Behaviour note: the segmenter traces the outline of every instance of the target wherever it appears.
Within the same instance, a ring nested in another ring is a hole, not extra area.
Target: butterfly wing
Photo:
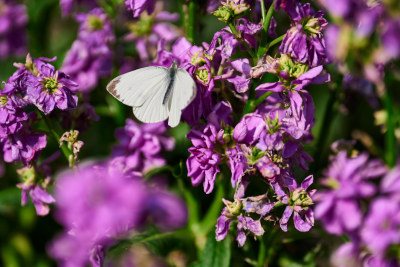
[[[141,68],[119,76],[113,79],[107,86],[107,91],[124,104],[134,107],[141,107],[150,98],[158,93],[165,83],[168,83],[169,68],[157,66],[151,66],[149,67]]]
[[[179,124],[181,115],[183,109],[187,107],[195,97],[197,92],[196,85],[193,79],[185,69],[178,68],[176,72],[175,80],[171,96],[169,100],[169,116],[168,125],[171,127],[175,127]]]
[[[143,122],[148,123],[154,123],[162,121],[168,118],[169,114],[169,106],[163,104],[164,95],[165,95],[169,82],[168,77],[164,82],[159,84],[158,89],[154,91],[151,95],[146,98],[141,106],[133,107],[133,113],[137,119]]]

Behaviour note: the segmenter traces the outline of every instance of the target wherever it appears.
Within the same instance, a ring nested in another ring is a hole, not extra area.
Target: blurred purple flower
[[[152,217],[155,223],[165,228],[169,229],[183,226],[186,221],[186,209],[179,199],[164,192],[151,190],[135,175],[120,176],[123,170],[113,169],[119,167],[114,165],[106,168],[94,165],[89,165],[76,172],[67,172],[60,177],[55,191],[56,201],[56,218],[66,228],[64,233],[54,240],[49,249],[50,254],[59,260],[60,264],[67,266],[85,266],[89,259],[97,264],[104,259],[103,248],[112,244],[115,237],[123,235],[133,229],[137,229],[145,223],[148,218]],[[160,219],[165,217],[168,213],[168,221]]]
[[[398,18],[396,19],[391,19],[387,21],[385,21],[384,26],[384,30],[381,38],[383,46],[383,50],[386,55],[387,59],[394,59],[400,56],[400,37],[398,33],[400,32],[400,19]]]
[[[400,202],[398,201],[393,201],[393,199],[384,197],[379,197],[372,202],[368,214],[365,219],[364,224],[361,230],[361,236],[363,241],[376,256],[383,258],[386,250],[390,244],[399,244],[400,242]]]
[[[345,151],[340,151],[336,157],[332,159],[330,167],[324,174],[325,178],[322,180],[322,184],[330,187],[332,189],[319,192],[316,197],[317,203],[315,211],[316,218],[322,221],[325,229],[330,233],[339,235],[343,233],[351,233],[357,229],[360,225],[362,220],[362,215],[359,204],[360,199],[372,196],[376,191],[375,186],[366,180],[373,178],[378,177],[386,173],[386,168],[380,160],[368,160],[368,154],[361,154],[353,158],[348,158]]]
[[[9,57],[13,55],[17,56],[21,56],[26,52],[27,34],[26,30],[27,30],[28,17],[26,13],[26,9],[25,5],[16,5],[4,0],[0,0],[0,58],[4,58]]]
[[[97,6],[97,1],[95,0],[60,0],[60,6],[62,13],[63,16],[65,16],[69,15],[73,8],[74,4],[80,4],[85,6],[89,9],[93,8]]]
[[[120,144],[113,148],[113,157],[115,158],[120,157],[121,160],[125,162],[125,171],[130,172],[134,171],[147,172],[154,168],[161,167],[167,163],[161,154],[163,150],[171,150],[174,146],[174,139],[166,135],[166,131],[167,129],[164,122],[139,125],[131,119],[127,119],[126,124],[124,128],[117,129],[116,136],[120,143]]]
[[[336,267],[358,267],[362,266],[361,264],[362,260],[361,251],[358,243],[350,242],[349,242],[342,245],[334,251],[331,257],[331,264]]]
[[[133,12],[133,17],[135,18],[139,17],[142,12],[147,11],[148,14],[151,14],[154,10],[155,4],[153,0],[125,0],[125,5],[127,8],[129,10]]]
[[[22,184],[18,184],[17,187],[21,189],[22,189],[22,198],[21,205],[23,206],[27,204],[28,200],[28,193],[35,207],[37,215],[44,216],[48,214],[50,210],[48,204],[51,204],[56,202],[56,200],[38,184],[34,185],[34,184],[26,186],[27,185]]]
[[[179,13],[170,13],[166,11],[162,11],[157,7],[152,15],[147,14],[147,12],[142,13],[137,21],[130,23],[129,26],[130,32],[124,38],[125,41],[130,43],[135,42],[136,49],[140,58],[139,65],[145,65],[151,58],[151,57],[156,55],[157,47],[160,41],[161,41],[168,46],[180,36],[181,32],[179,28],[171,23],[179,20]]]
[[[100,78],[111,75],[113,53],[109,46],[114,42],[115,37],[108,18],[101,8],[92,9],[88,14],[76,14],[76,20],[81,23],[78,34],[78,38],[72,45],[65,58],[61,69],[62,71],[71,75],[72,79],[78,83],[78,91],[87,92],[96,87]]]
[[[380,185],[380,189],[382,193],[386,193],[396,201],[400,201],[400,163],[398,163],[397,166],[388,172],[386,174],[381,181]]]

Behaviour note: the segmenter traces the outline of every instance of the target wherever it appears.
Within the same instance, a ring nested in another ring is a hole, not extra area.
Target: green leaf
[[[205,247],[200,256],[199,262],[191,266],[194,267],[229,267],[230,265],[231,254],[232,246],[229,234],[225,239],[219,242],[216,240],[214,231],[211,231],[208,237]]]
[[[16,209],[16,208],[19,209],[21,205],[21,190],[15,187],[11,187],[13,188],[8,188],[0,191],[0,214],[6,214]]]
[[[112,246],[109,251],[109,257],[114,258],[118,258],[126,251],[130,248],[135,245],[144,245],[152,252],[157,255],[165,255],[169,251],[176,246],[172,245],[179,239],[183,236],[187,236],[187,232],[180,230],[172,232],[160,233],[154,228],[153,228],[144,233],[136,235],[129,239],[119,241],[116,245]]]

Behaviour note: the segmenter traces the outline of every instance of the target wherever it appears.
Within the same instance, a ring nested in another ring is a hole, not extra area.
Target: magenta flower
[[[114,41],[115,37],[109,20],[106,14],[99,8],[91,10],[88,14],[76,14],[76,20],[81,24],[79,29],[78,38],[72,45],[65,58],[61,69],[62,71],[71,75],[72,79],[78,83],[78,87],[77,90],[87,92],[96,87],[100,78],[108,76],[111,74],[113,55],[110,46]]]
[[[147,11],[148,14],[151,14],[154,10],[155,5],[153,0],[125,0],[125,5],[127,8],[129,10],[133,12],[133,17],[135,18],[139,17],[142,12]]]
[[[60,0],[60,6],[62,13],[63,16],[66,16],[70,14],[74,6],[75,4],[75,6],[79,4],[88,8],[93,8],[97,6],[97,1],[95,0]]]
[[[23,206],[27,204],[28,200],[28,193],[35,207],[37,215],[44,216],[48,214],[50,210],[48,204],[51,204],[56,202],[56,200],[38,184],[34,185],[34,184],[27,186],[23,184],[18,184],[17,187],[22,189],[22,198],[21,205]]]
[[[38,78],[31,84],[27,87],[27,95],[30,101],[37,106],[37,108],[46,114],[51,113],[55,107],[61,110],[69,110],[77,107],[78,97],[73,93],[72,88],[77,86],[77,84],[71,80],[68,76],[61,72],[56,71],[52,65],[46,63],[40,66]]]
[[[3,140],[3,144],[4,162],[16,162],[21,161],[24,165],[28,165],[30,161],[32,161],[47,144],[47,139],[45,134],[35,133],[28,132],[22,132],[15,134],[11,135],[6,139]]]
[[[49,251],[52,256],[58,259],[60,264],[67,266],[84,266],[90,261],[101,266],[104,255],[103,248],[113,244],[115,238],[125,234],[134,229],[138,230],[148,219],[165,229],[169,229],[183,226],[186,222],[186,208],[179,199],[164,192],[150,189],[141,181],[140,177],[134,174],[120,175],[124,172],[116,166],[105,163],[103,167],[92,165],[81,168],[76,172],[65,172],[59,179],[55,190],[56,202],[56,217],[66,230],[51,244]]]
[[[188,176],[191,176],[192,185],[196,186],[203,182],[204,192],[208,194],[212,192],[214,186],[214,182],[217,174],[220,171],[218,165],[220,161],[220,157],[218,153],[214,152],[214,147],[219,143],[224,143],[223,139],[222,139],[224,131],[222,130],[218,130],[214,125],[210,124],[205,127],[203,131],[200,131],[193,129],[187,134],[187,138],[193,143],[194,147],[189,148],[190,155],[186,163],[188,171]]]
[[[226,206],[223,210],[220,217],[218,218],[215,232],[217,241],[221,241],[225,238],[232,223],[237,221],[237,239],[239,247],[243,247],[246,241],[248,235],[262,236],[265,231],[261,224],[261,219],[265,217],[270,212],[274,206],[274,203],[269,203],[265,197],[265,194],[260,196],[251,197],[240,199],[235,197],[235,201],[231,202],[224,199],[222,200]],[[250,215],[251,213],[259,215],[259,219],[253,219]]]
[[[21,56],[26,53],[27,38],[27,29],[28,17],[26,13],[26,9],[25,5],[20,5],[10,4],[14,1],[9,1],[1,0],[0,3],[0,58],[4,58],[9,57],[13,55],[17,56]]]
[[[237,142],[246,144],[251,145],[258,141],[262,132],[266,131],[266,123],[264,119],[261,115],[257,114],[246,114],[241,120],[235,127],[233,133],[233,137]]]
[[[292,22],[291,27],[286,34],[280,46],[280,50],[281,54],[290,54],[295,61],[306,64],[314,67],[326,63],[327,59],[326,54],[325,42],[323,38],[322,31],[327,27],[327,21],[323,18],[324,12],[322,11],[314,12],[309,3],[304,4],[304,5],[298,2],[292,12],[287,13],[291,16]]]
[[[138,124],[130,119],[126,119],[126,127],[116,130],[116,137],[121,143],[113,148],[113,158],[119,158],[119,160],[124,162],[125,170],[127,172],[139,171],[140,172],[147,172],[155,168],[160,167],[166,164],[165,159],[161,155],[163,150],[172,150],[174,147],[174,139],[166,135],[166,131],[167,129],[164,122],[148,124]]]
[[[283,231],[287,232],[287,225],[290,218],[293,215],[294,224],[296,229],[302,232],[306,232],[310,230],[314,224],[314,214],[310,206],[314,204],[312,198],[316,191],[315,189],[307,191],[308,187],[313,183],[313,176],[311,175],[304,179],[299,187],[296,182],[293,178],[287,177],[285,179],[285,184],[290,193],[286,193],[284,188],[279,185],[279,182],[275,182],[271,183],[277,196],[280,202],[287,205],[285,210],[280,221],[280,226]]]
[[[325,173],[325,177],[322,183],[332,189],[322,191],[315,197],[318,201],[315,211],[316,217],[322,221],[325,229],[330,233],[339,235],[343,233],[350,233],[356,230],[360,226],[362,219],[362,215],[359,204],[360,199],[372,196],[376,191],[375,186],[367,180],[378,177],[386,173],[386,167],[378,160],[368,160],[368,154],[361,154],[353,158],[348,158],[345,151],[340,151],[336,157],[332,159],[330,167]]]
[[[361,230],[361,236],[363,241],[376,256],[383,258],[386,250],[390,244],[398,244],[400,241],[400,216],[399,211],[400,207],[400,203],[390,198],[381,197],[374,200],[371,204],[369,213],[365,219],[364,224]]]

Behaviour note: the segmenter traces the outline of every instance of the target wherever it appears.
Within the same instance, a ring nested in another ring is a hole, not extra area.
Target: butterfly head
[[[173,63],[172,63],[170,68],[173,69],[177,69],[178,64],[176,60],[174,60]]]

